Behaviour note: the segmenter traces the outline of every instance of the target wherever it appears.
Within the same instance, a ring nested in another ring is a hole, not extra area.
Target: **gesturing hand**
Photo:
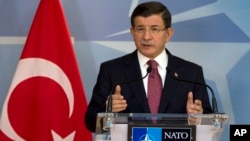
[[[112,112],[119,112],[125,110],[127,106],[126,100],[124,98],[121,94],[121,89],[120,85],[118,85],[115,87],[115,91],[113,95],[112,96]],[[106,101],[106,107],[107,109],[108,102],[108,98]]]
[[[188,93],[188,98],[186,106],[187,113],[190,114],[201,114],[203,113],[202,102],[199,100],[193,100],[193,93],[191,92]]]

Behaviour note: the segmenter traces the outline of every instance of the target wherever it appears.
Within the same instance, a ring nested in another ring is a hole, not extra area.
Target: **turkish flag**
[[[84,122],[84,115],[87,107],[87,103],[85,93],[73,47],[72,42],[63,11],[62,6],[59,0],[41,0],[35,16],[28,36],[25,44],[14,76],[3,106],[0,126],[1,130],[0,137],[1,141],[15,140],[22,141],[92,141],[92,135],[86,128]]]

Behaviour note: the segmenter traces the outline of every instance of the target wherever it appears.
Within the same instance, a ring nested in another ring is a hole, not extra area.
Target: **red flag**
[[[41,0],[22,53],[13,79],[3,107],[0,127],[1,129],[0,140],[3,141],[7,140],[30,141],[67,141],[92,141],[92,134],[86,129],[84,122],[84,116],[87,105],[85,94],[72,44],[61,4],[59,0]]]

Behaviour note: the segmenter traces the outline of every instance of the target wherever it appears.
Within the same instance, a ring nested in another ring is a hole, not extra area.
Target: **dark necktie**
[[[154,60],[150,60],[146,63],[153,68],[149,76],[148,77],[148,101],[151,113],[153,114],[157,114],[160,102],[162,91],[162,83],[161,78],[158,72],[158,63]]]

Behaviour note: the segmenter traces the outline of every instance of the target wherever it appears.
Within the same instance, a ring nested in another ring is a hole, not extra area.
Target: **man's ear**
[[[133,28],[134,27],[130,27],[130,33],[133,37],[135,33],[133,32],[135,32]]]
[[[174,33],[174,32],[173,28],[167,28],[166,31],[167,29],[167,33],[166,42],[170,42],[169,41],[172,37]]]

